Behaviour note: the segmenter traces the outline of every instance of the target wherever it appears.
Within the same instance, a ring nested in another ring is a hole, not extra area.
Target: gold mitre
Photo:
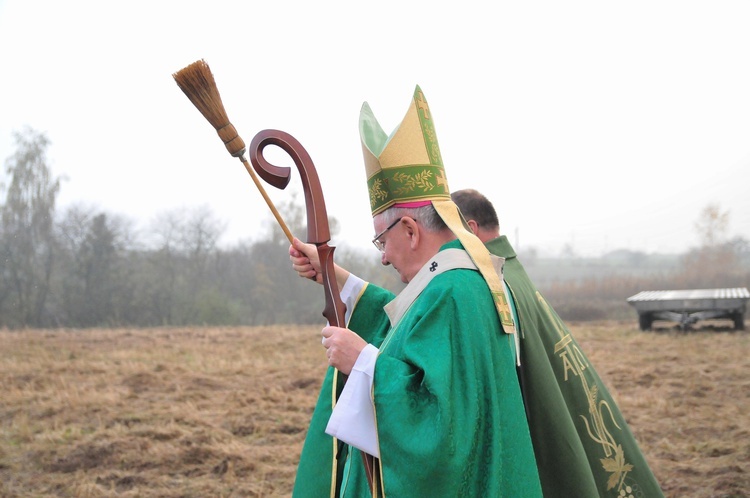
[[[437,213],[459,240],[483,276],[489,287],[505,332],[511,334],[515,333],[515,325],[501,278],[494,268],[487,248],[467,227],[466,222],[451,198],[430,109],[419,86],[417,84],[410,107],[400,125],[387,137],[367,103],[363,104],[360,114],[360,136],[364,157],[372,215],[376,215],[393,206],[402,207],[417,207],[431,203]]]
[[[450,194],[431,113],[423,93],[417,84],[407,113],[399,126],[388,137],[379,124],[367,102],[362,105],[359,125],[366,172],[371,209],[373,216],[396,204],[410,204],[436,200],[450,200]]]

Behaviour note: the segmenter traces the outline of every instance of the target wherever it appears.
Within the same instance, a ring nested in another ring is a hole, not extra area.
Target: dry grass
[[[272,497],[289,495],[301,445],[326,362],[317,336],[321,327],[276,327],[115,329],[111,330],[0,331],[0,497]],[[749,333],[708,330],[685,333],[669,330],[644,333],[628,322],[570,325],[574,335],[612,391],[668,497],[746,497],[750,486],[750,362]]]

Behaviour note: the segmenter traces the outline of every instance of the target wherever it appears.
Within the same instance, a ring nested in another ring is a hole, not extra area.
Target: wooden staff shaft
[[[251,177],[257,188],[260,192],[282,230],[291,244],[293,241],[293,235],[263,187],[248,161],[243,154],[240,159]]]

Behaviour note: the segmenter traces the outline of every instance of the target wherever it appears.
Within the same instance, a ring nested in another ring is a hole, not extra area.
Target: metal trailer
[[[639,316],[639,326],[641,330],[649,330],[655,320],[662,320],[678,322],[682,330],[686,330],[690,325],[700,320],[717,319],[728,319],[733,321],[735,330],[744,330],[744,315],[750,295],[747,288],[722,288],[715,289],[671,290],[644,291],[627,298],[627,302],[635,308]]]

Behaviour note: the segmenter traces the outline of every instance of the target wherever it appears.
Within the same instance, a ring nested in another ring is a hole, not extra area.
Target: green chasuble
[[[477,270],[458,268],[435,275],[392,328],[382,306],[395,296],[373,285],[367,285],[353,312],[349,327],[380,349],[374,372],[373,393],[380,457],[376,471],[378,495],[388,497],[541,497],[541,488],[515,366],[513,338],[503,332],[488,287]],[[295,482],[294,497],[371,497],[358,450],[339,443],[323,432],[331,410],[336,372],[329,369],[308,433]],[[442,248],[460,248],[460,242],[453,241]],[[429,272],[430,262],[421,271]]]
[[[533,285],[506,238],[502,236],[486,244],[490,252],[505,259],[504,278],[511,291],[518,318],[517,326],[521,337],[521,383],[544,496],[565,498],[608,497],[663,497],[662,492],[621,413],[593,367],[566,326]]]

